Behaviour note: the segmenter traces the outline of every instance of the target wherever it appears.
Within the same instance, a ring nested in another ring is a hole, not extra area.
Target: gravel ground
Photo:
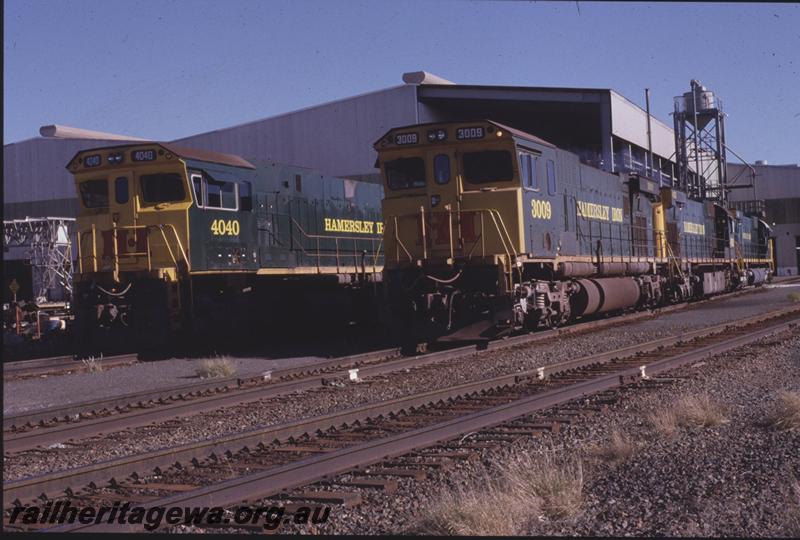
[[[171,359],[149,362],[141,362],[125,367],[117,367],[94,373],[77,373],[3,382],[3,414],[7,415],[79,402],[154,389],[190,384],[199,380],[196,370],[202,359]],[[229,357],[235,366],[237,375],[247,375],[280,368],[308,365],[321,361],[321,357],[304,357],[277,359],[249,358],[237,358]]]
[[[3,382],[3,414],[6,415],[135,392],[187,384],[197,380],[196,370],[199,359],[171,359],[158,361],[138,363],[128,367],[120,367],[97,373],[75,373],[67,375],[55,375],[34,379]],[[669,332],[695,328],[699,325],[711,325],[777,308],[789,304],[787,288],[762,289],[738,297],[714,301],[662,316],[657,319],[629,325],[632,331],[656,331],[661,336],[663,331]],[[271,369],[312,364],[320,360],[319,355],[302,357],[265,359],[261,358],[233,358],[239,375],[259,373]],[[702,317],[688,316],[683,324],[683,313],[692,314],[702,310]]]
[[[480,361],[473,361],[471,357],[372,379],[370,384],[347,383],[341,388],[325,388],[213,411],[166,424],[149,426],[89,439],[76,447],[63,445],[45,452],[29,451],[4,457],[4,476],[8,480],[91,464],[104,460],[174,446],[256,427],[280,423],[293,419],[325,414],[373,401],[390,399],[422,391],[446,387],[461,383],[524,370],[573,358],[632,345],[641,342],[770,310],[790,304],[784,289],[773,289],[699,305],[690,309],[664,315],[655,320],[633,323],[580,336],[567,336],[555,342],[480,354]],[[77,375],[67,377],[113,376],[114,372],[129,369],[121,368],[104,373]]]
[[[669,374],[690,377],[657,389],[630,389],[605,416],[586,417],[557,433],[523,441],[514,451],[559,454],[565,463],[581,462],[583,473],[583,499],[577,514],[556,520],[542,516],[520,526],[523,534],[567,536],[687,536],[798,537],[800,530],[800,431],[779,431],[764,424],[780,390],[800,391],[800,336],[787,333]],[[441,500],[442,490],[451,491],[485,474],[495,477],[497,464],[505,461],[511,449],[481,450],[481,460],[471,462],[457,461],[452,472],[429,471],[429,479],[421,482],[400,479],[398,492],[390,496],[376,490],[360,490],[365,503],[353,509],[334,506],[329,522],[313,529],[296,527],[292,530],[328,534],[394,534],[408,532],[425,509]],[[665,436],[654,428],[647,416],[684,396],[706,394],[724,410],[725,421],[714,427],[681,427],[673,436]],[[620,431],[632,445],[632,454],[617,464],[597,456],[597,449],[607,447],[612,430]],[[267,505],[286,503],[273,498],[257,503]]]

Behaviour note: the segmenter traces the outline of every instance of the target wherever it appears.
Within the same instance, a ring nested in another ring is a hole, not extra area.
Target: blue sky
[[[749,160],[766,159],[775,164],[800,162],[800,4],[603,3],[565,2],[374,1],[138,0],[5,0],[4,21],[4,144],[36,136],[40,125],[55,123],[166,140],[245,122],[344,97],[400,84],[402,72],[424,69],[458,83],[613,88],[640,105],[644,104],[644,88],[650,86],[653,113],[671,126],[672,97],[688,89],[689,80],[696,77],[724,100],[729,145]]]

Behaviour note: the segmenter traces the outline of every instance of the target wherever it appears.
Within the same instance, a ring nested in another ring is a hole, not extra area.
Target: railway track
[[[70,355],[7,362],[3,362],[3,377],[5,381],[48,375],[53,375],[90,370],[91,361],[85,362]],[[705,303],[734,297],[758,291],[759,287],[746,289],[718,295],[698,301],[662,307],[656,309],[585,322],[577,322],[554,331],[561,335],[609,326],[622,322],[628,322],[657,316],[663,313],[694,307]],[[135,406],[141,401],[151,403],[170,398],[176,392],[183,392],[186,396],[196,391],[204,392],[206,388],[213,388],[213,383],[198,383],[146,393],[122,396],[127,402],[116,401],[111,407]],[[136,362],[137,353],[132,353],[92,359],[103,368],[129,365]],[[80,403],[71,408],[75,412],[65,412],[63,416],[68,417],[81,412],[92,413],[92,402],[85,402],[85,408],[81,410],[75,409]],[[28,420],[24,420],[22,424],[58,418],[59,409],[53,408],[54,415],[47,418],[32,417]],[[236,378],[217,380],[223,386],[231,387],[231,383],[239,385]],[[11,426],[4,417],[4,430]],[[792,283],[797,280],[787,279],[781,283]],[[399,353],[399,349],[388,349]],[[528,336],[516,336],[524,338]],[[368,355],[374,353],[362,353]]]
[[[137,353],[83,359],[77,359],[72,356],[59,356],[3,363],[3,380],[10,380],[61,374],[73,372],[89,371],[93,369],[104,369],[129,365],[138,362]]]
[[[4,440],[7,452],[18,451],[71,439],[139,426],[169,418],[283,395],[325,385],[329,380],[350,376],[349,371],[374,364],[360,376],[374,375],[444,361],[483,349],[495,350],[539,342],[566,335],[577,335],[599,329],[656,317],[662,314],[693,307],[709,301],[750,293],[754,289],[746,289],[690,304],[680,304],[652,310],[573,324],[562,328],[540,331],[491,342],[449,349],[402,361],[400,348],[391,348],[332,359],[299,368],[288,368],[247,375],[199,382],[99,399],[13,414],[3,417]],[[91,422],[93,427],[75,428],[74,435],[69,433],[73,426],[82,421]],[[52,435],[23,433],[38,429],[52,431]],[[386,362],[382,368],[376,364]]]
[[[321,417],[315,417],[143,455],[113,460],[95,465],[7,483],[4,487],[4,499],[26,501],[41,495],[69,497],[78,504],[96,505],[125,499],[146,506],[221,506],[267,497],[358,468],[364,474],[379,478],[414,473],[385,463],[387,459],[437,445],[469,433],[488,431],[490,438],[505,440],[554,428],[523,417],[631,383],[658,384],[659,374],[702,358],[740,347],[763,337],[787,330],[798,324],[798,308],[793,307],[714,330],[673,338],[672,344],[662,340],[514,374],[367,405]],[[97,530],[103,526],[59,526],[55,530]],[[364,469],[380,462],[385,465],[376,469]]]
[[[592,321],[557,329],[519,336],[486,344],[472,345],[410,357],[401,357],[399,348],[388,349],[339,358],[300,368],[288,368],[248,376],[219,379],[141,393],[136,393],[7,416],[3,419],[5,453],[16,452],[133,428],[184,416],[192,415],[216,409],[249,403],[324,386],[335,380],[346,380],[352,377],[370,377],[447,361],[467,356],[485,348],[491,351],[551,340],[559,336],[582,333],[617,324],[655,316],[653,312],[638,312],[617,318]],[[678,309],[683,306],[670,306],[657,313]],[[669,338],[658,343],[669,344],[673,339]],[[706,329],[693,333],[699,335],[710,330]]]

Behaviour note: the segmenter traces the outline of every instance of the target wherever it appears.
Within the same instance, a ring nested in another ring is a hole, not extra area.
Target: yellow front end
[[[181,328],[183,303],[187,291],[190,262],[188,250],[188,210],[193,202],[185,162],[155,143],[88,150],[78,153],[67,167],[75,178],[79,209],[76,222],[76,245],[77,265],[74,281],[74,306],[81,340],[106,347],[133,341],[138,346],[146,339],[162,342],[168,333]]]
[[[121,283],[123,275],[133,273],[172,280],[176,280],[180,271],[188,270],[188,208],[193,204],[185,165],[179,158],[156,146],[142,145],[80,152],[68,167],[75,177],[79,208],[77,222],[78,279],[94,274],[109,274],[115,283]],[[134,156],[139,156],[141,161],[134,161]]]
[[[499,265],[507,269],[515,256],[523,251],[522,198],[513,140],[508,134],[488,123],[451,124],[417,126],[393,130],[376,144],[385,188],[382,208],[385,225],[384,237],[387,270],[409,267],[447,267],[467,265]]]
[[[464,327],[470,333],[495,332],[495,323],[511,320],[512,297],[521,271],[516,260],[523,251],[522,191],[514,137],[500,126],[489,122],[420,125],[394,129],[376,143],[384,185],[383,211],[385,256],[384,285],[388,325],[408,340],[431,339],[446,334],[455,339],[452,330]]]

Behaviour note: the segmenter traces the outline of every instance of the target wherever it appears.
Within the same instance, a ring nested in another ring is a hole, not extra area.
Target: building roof
[[[148,140],[143,138],[104,132],[90,130],[54,124],[50,125],[41,126],[39,131],[41,136],[66,139],[88,139],[111,140],[144,141]]]

